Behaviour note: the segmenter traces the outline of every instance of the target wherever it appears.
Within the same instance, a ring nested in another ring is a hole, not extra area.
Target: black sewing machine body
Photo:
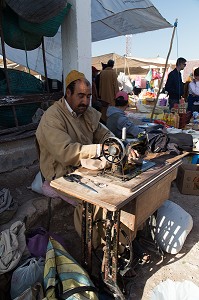
[[[116,137],[112,137],[105,140],[102,146],[102,153],[105,158],[109,163],[110,167],[106,168],[103,172],[104,177],[105,176],[118,178],[124,181],[129,180],[135,177],[141,173],[154,166],[156,163],[141,159],[146,150],[146,141],[143,137],[141,138],[120,140],[120,139]],[[130,160],[129,155],[132,148],[138,151],[141,157],[135,160]]]

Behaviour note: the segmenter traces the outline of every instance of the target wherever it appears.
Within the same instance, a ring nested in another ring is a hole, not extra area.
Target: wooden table
[[[142,173],[136,177],[128,181],[124,182],[117,178],[110,179],[103,175],[99,175],[98,172],[82,168],[78,169],[78,173],[83,176],[82,181],[99,192],[96,193],[76,183],[67,182],[63,177],[51,181],[51,186],[60,192],[70,197],[73,197],[83,201],[82,234],[83,260],[87,265],[90,269],[92,264],[92,259],[91,255],[92,251],[92,212],[93,204],[102,207],[106,212],[106,235],[104,279],[106,283],[113,291],[117,296],[118,299],[125,299],[117,285],[118,241],[120,222],[121,222],[131,229],[132,237],[135,237],[138,229],[162,204],[166,200],[169,198],[171,182],[176,178],[178,166],[182,163],[182,159],[187,153],[178,156],[172,157],[165,153],[160,154],[151,154],[146,157],[157,164],[154,167]]]

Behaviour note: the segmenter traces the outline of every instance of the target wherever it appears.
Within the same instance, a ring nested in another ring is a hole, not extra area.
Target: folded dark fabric
[[[164,133],[160,130],[152,130],[146,134],[147,138],[148,150],[154,153],[164,152],[167,151],[167,145],[169,141],[168,135]]]
[[[180,133],[172,134],[173,133],[168,134],[159,129],[160,130],[153,130],[149,132],[146,133],[147,137],[148,150],[154,153],[169,151],[170,153],[179,155],[182,151],[188,151],[188,152],[192,151],[193,147],[193,138],[191,134],[184,133]]]
[[[178,149],[181,150],[183,150],[189,152],[193,150],[193,138],[191,134],[183,133],[178,133],[172,134],[173,133],[169,134],[168,133],[169,143],[173,143],[178,145]]]

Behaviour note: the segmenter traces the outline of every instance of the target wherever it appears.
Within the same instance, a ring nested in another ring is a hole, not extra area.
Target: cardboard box
[[[179,166],[176,181],[176,183],[179,190],[182,194],[197,195],[199,195],[199,164],[181,164],[183,165]]]

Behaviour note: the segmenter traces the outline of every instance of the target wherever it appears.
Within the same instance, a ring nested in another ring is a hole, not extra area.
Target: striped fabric
[[[45,265],[44,272],[44,287],[46,299],[54,300],[55,299],[64,299],[73,300],[77,299],[86,300],[88,299],[99,300],[94,291],[85,291],[77,292],[73,294],[71,291],[72,289],[77,288],[83,289],[87,286],[93,288],[95,288],[87,273],[70,255],[57,241],[50,237],[49,240],[47,249]],[[71,296],[67,297],[67,292],[72,294]]]

